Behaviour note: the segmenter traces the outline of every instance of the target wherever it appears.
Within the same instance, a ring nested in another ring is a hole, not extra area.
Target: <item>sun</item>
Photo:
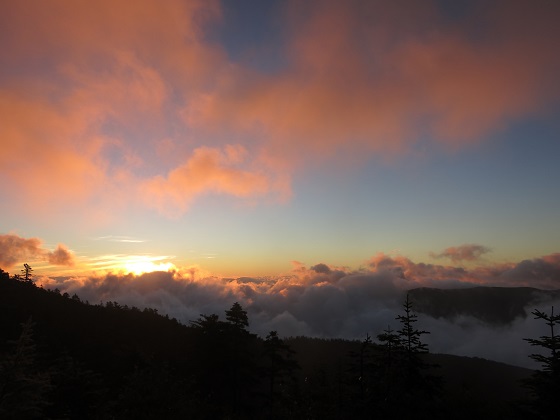
[[[122,263],[122,271],[136,275],[140,275],[144,273],[148,273],[156,271],[165,271],[165,272],[176,269],[175,265],[170,262],[161,262],[155,261],[149,257],[136,257],[138,258],[130,259]]]

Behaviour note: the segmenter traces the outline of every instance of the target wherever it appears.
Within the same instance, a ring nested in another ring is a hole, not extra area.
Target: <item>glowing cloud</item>
[[[55,250],[51,252],[42,247],[42,241],[37,238],[31,238],[27,239],[11,234],[0,234],[0,265],[3,268],[10,268],[18,263],[29,262],[34,260],[45,261],[55,265],[70,266],[74,265],[74,255],[69,251],[65,245],[59,244]]]
[[[464,17],[475,21],[447,20],[436,2],[316,1],[285,4],[280,64],[270,73],[241,60],[233,62],[222,47],[206,36],[222,19],[219,1],[137,1],[133,7],[125,0],[101,1],[92,4],[68,1],[30,6],[20,2],[6,4],[0,17],[0,48],[5,51],[0,78],[0,142],[3,152],[0,157],[1,193],[32,205],[41,204],[49,214],[62,205],[77,212],[87,208],[90,219],[107,217],[139,202],[176,216],[186,211],[196,197],[211,192],[252,199],[274,190],[289,196],[291,176],[302,166],[341,154],[352,161],[414,153],[420,144],[455,149],[478,141],[517,118],[535,114],[559,97],[556,80],[560,64],[554,41],[560,36],[555,3],[536,8],[525,2],[492,2],[484,11]],[[225,144],[234,142],[252,158],[237,161]],[[136,200],[139,187],[150,199]]]
[[[47,253],[48,262],[55,265],[59,265],[70,266],[74,265],[74,257],[72,253],[68,249],[64,244],[58,244],[57,248],[52,252]]]
[[[225,193],[240,197],[246,197],[265,194],[270,189],[270,183],[265,174],[258,171],[253,172],[241,169],[237,166],[244,159],[245,151],[241,146],[227,146],[224,151],[211,148],[202,147],[195,150],[192,157],[184,164],[170,172],[166,178],[159,176],[145,183],[143,190],[143,194],[149,204],[154,206],[163,213],[172,214],[185,211],[190,203],[196,196],[206,192]]]

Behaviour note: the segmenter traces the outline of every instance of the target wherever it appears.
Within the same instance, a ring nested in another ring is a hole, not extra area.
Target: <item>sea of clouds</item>
[[[414,263],[406,257],[378,254],[370,259],[368,266],[359,270],[351,270],[322,263],[309,267],[295,261],[292,272],[284,276],[265,278],[224,278],[199,276],[195,269],[145,273],[140,275],[128,274],[109,274],[80,277],[43,277],[36,280],[43,287],[77,295],[83,300],[93,304],[115,300],[122,305],[153,308],[186,324],[204,314],[217,314],[224,319],[224,311],[237,301],[248,311],[251,331],[264,337],[270,330],[276,330],[282,336],[307,336],[329,338],[364,339],[367,333],[374,337],[389,326],[395,330],[399,326],[394,316],[402,312],[402,304],[408,290],[420,287],[461,288],[485,285],[490,286],[530,286],[545,289],[560,288],[560,253],[515,264],[471,269]],[[527,316],[514,319],[511,323],[500,325],[490,324],[468,315],[447,319],[436,319],[418,312],[418,328],[431,331],[424,337],[432,352],[485,358],[521,366],[536,367],[528,355],[535,350],[522,339],[547,334],[545,323],[533,319],[530,314],[535,306],[525,308]],[[538,310],[549,311],[554,302],[537,302]]]

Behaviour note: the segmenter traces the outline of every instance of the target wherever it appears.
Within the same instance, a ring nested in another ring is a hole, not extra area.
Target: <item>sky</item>
[[[327,271],[374,278],[390,275],[397,287],[479,284],[560,288],[560,164],[560,55],[558,51],[560,3],[548,1],[305,1],[119,0],[34,2],[0,1],[0,268],[16,274],[27,261],[44,284],[80,291],[92,282],[100,286],[116,276],[124,283],[157,271],[168,280],[221,285],[217,294],[252,303],[240,286],[256,289],[257,280],[320,290],[323,284],[347,292],[339,277],[326,283],[310,280]],[[271,286],[263,295],[282,292]]]

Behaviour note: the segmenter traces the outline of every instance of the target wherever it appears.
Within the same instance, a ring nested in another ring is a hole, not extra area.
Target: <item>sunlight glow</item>
[[[123,263],[123,271],[137,275],[157,271],[168,271],[172,270],[176,268],[174,264],[170,262],[153,262],[150,258],[143,258],[145,259],[131,260]]]
[[[94,259],[87,265],[97,272],[101,272],[110,273],[108,272],[139,275],[146,273],[157,271],[176,271],[177,267],[171,262],[168,261],[174,257],[166,256],[140,255],[116,254],[102,256]]]

